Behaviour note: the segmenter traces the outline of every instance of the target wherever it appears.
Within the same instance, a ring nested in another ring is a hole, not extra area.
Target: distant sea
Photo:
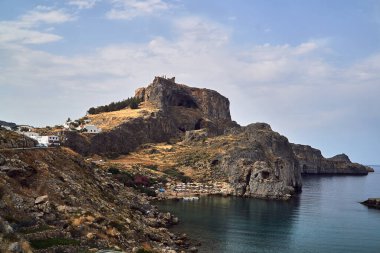
[[[359,203],[370,197],[380,197],[380,166],[372,166],[376,171],[366,176],[303,176],[303,192],[297,197],[290,201],[273,201],[231,197],[204,197],[197,201],[166,201],[158,203],[160,209],[172,212],[180,218],[180,225],[173,227],[174,231],[187,233],[189,237],[203,243],[199,248],[200,252],[237,252],[261,252],[270,253],[275,252],[304,253],[349,253],[375,253],[380,252],[380,210],[370,209]]]

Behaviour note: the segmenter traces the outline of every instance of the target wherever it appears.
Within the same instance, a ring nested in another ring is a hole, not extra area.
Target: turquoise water
[[[189,237],[202,242],[198,252],[299,252],[315,253],[328,252],[335,253],[346,252],[380,253],[380,210],[370,209],[358,203],[370,197],[380,197],[380,167],[376,166],[377,171],[366,176],[307,176],[303,178],[303,192],[296,198],[290,201],[271,201],[230,197],[204,197],[197,201],[166,201],[158,203],[160,209],[172,212],[181,219],[181,224],[173,228],[174,231],[187,233]]]

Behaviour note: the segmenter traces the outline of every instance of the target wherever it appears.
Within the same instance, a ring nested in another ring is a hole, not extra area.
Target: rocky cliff
[[[174,78],[169,79],[160,77],[155,77],[152,83],[146,87],[137,89],[134,96],[143,101],[139,110],[150,109],[144,113],[140,112],[137,117],[127,117],[123,120],[119,120],[117,125],[99,134],[92,134],[68,133],[66,145],[83,154],[127,154],[136,150],[144,144],[164,142],[175,143],[180,142],[188,148],[179,148],[183,153],[175,153],[173,161],[177,168],[194,180],[217,180],[230,183],[234,195],[267,198],[286,199],[302,189],[301,173],[328,173],[367,174],[367,168],[361,165],[350,162],[347,156],[341,155],[328,159],[324,158],[319,150],[314,149],[309,146],[290,144],[286,138],[275,132],[266,123],[256,123],[245,127],[241,127],[230,119],[229,100],[215,91],[190,87],[185,85],[176,83]],[[97,122],[106,116],[112,120],[118,114],[113,114],[109,117],[104,114],[97,118]],[[136,157],[130,157],[133,161]]]
[[[333,157],[329,158],[324,158],[320,150],[311,147],[311,146],[296,144],[292,144],[293,150],[299,162],[301,169],[301,174],[350,174],[365,175],[372,171],[373,173],[373,169],[363,165],[356,163],[352,163],[347,155],[343,154],[337,155]]]
[[[79,155],[65,148],[56,149],[14,150],[0,151],[0,252],[91,252],[97,249],[120,249],[126,252],[135,252],[139,249],[144,248],[153,252],[171,252],[168,250],[186,250],[186,237],[178,236],[168,231],[167,227],[177,221],[170,213],[161,213],[153,206],[149,204],[147,198],[95,165],[86,161]]]
[[[184,179],[210,185],[224,185],[226,188],[212,191],[216,194],[230,194],[238,196],[272,199],[287,199],[301,191],[302,186],[300,169],[287,138],[273,131],[268,124],[258,123],[243,127],[234,127],[222,135],[214,136],[208,136],[206,129],[187,131],[183,141],[173,144],[151,144],[140,147],[137,151],[113,161],[117,164],[125,164],[125,169],[136,168],[149,171],[151,167],[156,168],[154,172],[164,176],[176,176],[180,181]]]
[[[296,193],[301,191],[302,185],[301,173],[298,162],[286,137],[282,136],[276,132],[272,131],[269,125],[264,123],[255,123],[247,126],[238,130],[236,143],[227,149],[220,162],[220,168],[227,176],[235,191],[236,195],[256,197],[260,198],[283,199],[289,198]]]
[[[170,79],[159,77],[155,77],[152,83],[146,88],[140,88],[136,90],[135,96],[145,101],[149,101],[165,111],[174,106],[179,106],[188,108],[199,109],[202,113],[203,117],[210,120],[223,121],[231,121],[228,98],[221,95],[217,92],[212,90],[189,87],[185,85],[175,83],[174,78]]]
[[[222,134],[229,127],[237,126],[236,122],[231,121],[229,106],[229,100],[215,91],[204,89],[192,88],[185,85],[175,83],[173,79],[169,79],[156,77],[148,87],[137,89],[135,96],[143,100],[142,109],[146,105],[153,106],[158,109],[151,113],[144,116],[131,118],[125,120],[109,130],[96,135],[74,133],[72,132],[67,134],[67,141],[65,145],[82,154],[102,154],[113,153],[124,154],[134,150],[140,145],[145,143],[170,141],[172,139],[178,139],[182,138],[186,131],[206,128],[210,136]]]
[[[25,136],[12,131],[9,131],[5,129],[0,128],[0,149],[9,148],[25,148],[34,147],[37,143],[35,140]]]

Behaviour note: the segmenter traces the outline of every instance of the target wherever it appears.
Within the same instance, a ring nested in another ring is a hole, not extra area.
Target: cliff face
[[[221,160],[221,168],[226,174],[235,191],[236,195],[248,196],[262,198],[281,199],[285,199],[289,198],[297,192],[301,191],[302,185],[301,172],[299,168],[298,162],[292,151],[291,145],[285,137],[271,130],[269,125],[262,123],[255,123],[241,129],[238,134],[237,144],[227,149],[226,153]]]
[[[33,147],[38,143],[35,140],[17,133],[12,131],[5,130],[0,128],[0,148],[24,148]]]
[[[352,174],[365,175],[374,170],[370,168],[356,163],[351,162],[347,155],[343,154],[337,155],[331,158],[324,158],[319,150],[306,145],[292,144],[293,150],[299,162],[302,174]]]
[[[283,136],[271,130],[269,124],[258,123],[243,127],[234,127],[222,135],[209,137],[205,129],[188,131],[183,141],[172,145],[164,144],[151,144],[147,147],[141,147],[137,151],[114,161],[119,164],[125,162],[125,166],[144,169],[144,163],[148,170],[152,167],[156,168],[155,173],[162,173],[162,177],[166,175],[166,171],[177,171],[175,175],[183,175],[197,182],[207,184],[212,183],[225,184],[224,194],[230,194],[238,196],[272,199],[287,199],[300,191],[302,186],[300,170],[288,140]]]
[[[152,83],[147,87],[136,90],[135,96],[141,99],[146,103],[160,109],[145,116],[126,120],[113,129],[95,135],[74,133],[68,133],[66,145],[78,152],[82,154],[102,154],[113,153],[124,154],[134,150],[140,145],[146,143],[163,142],[181,138],[187,131],[206,128],[210,136],[223,134],[226,129],[233,126],[237,126],[237,124],[231,120],[229,108],[229,100],[215,91],[204,89],[192,88],[185,85],[176,84],[173,79],[168,79],[156,77]]]
[[[180,106],[188,108],[199,109],[205,118],[212,120],[216,120],[231,121],[229,106],[229,100],[215,91],[206,89],[193,88],[188,86],[175,83],[173,79],[167,79],[156,76],[152,83],[146,88],[141,88],[136,91],[135,96],[145,101],[153,102],[158,107],[164,110],[164,111],[173,106]]]

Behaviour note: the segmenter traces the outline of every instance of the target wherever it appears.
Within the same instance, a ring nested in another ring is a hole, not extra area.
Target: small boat
[[[200,198],[198,197],[183,197],[183,200],[187,201],[192,200],[197,200]]]

